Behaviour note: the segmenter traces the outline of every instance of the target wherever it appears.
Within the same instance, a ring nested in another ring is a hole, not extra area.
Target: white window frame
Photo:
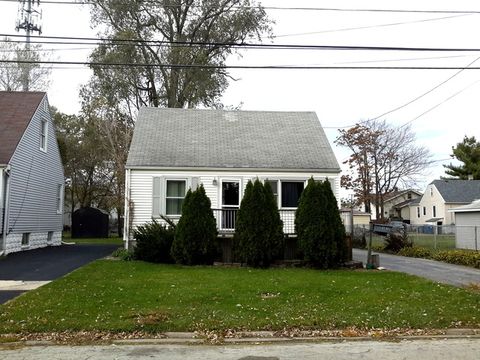
[[[220,206],[220,208],[239,208],[243,197],[244,187],[243,189],[242,179],[240,178],[221,178],[220,180],[219,193],[219,200],[218,202]],[[223,183],[227,183],[230,182],[235,182],[239,184],[239,194],[238,205],[224,205],[223,202]]]
[[[47,152],[48,136],[48,123],[47,119],[43,119],[41,120],[40,133],[40,150],[44,152]]]
[[[304,188],[303,189],[304,191],[307,185],[307,180],[295,179],[280,179],[278,180],[279,182],[279,201],[278,208],[282,210],[293,210],[299,208],[297,207],[283,207],[282,205],[283,197],[282,182],[293,182],[302,183],[304,184]],[[320,180],[315,180],[318,181],[322,181]]]
[[[181,212],[180,214],[167,214],[167,199],[185,199],[185,197],[189,189],[189,179],[187,178],[173,178],[167,177],[164,179],[164,183],[163,190],[164,188],[163,196],[162,196],[164,208],[163,208],[165,216],[174,217],[174,218],[179,217],[181,216]],[[168,182],[170,181],[183,181],[185,184],[185,193],[183,197],[167,197],[167,192]]]
[[[63,207],[64,189],[64,185],[62,184],[57,184],[56,195],[56,210],[57,214],[62,214],[63,212]]]

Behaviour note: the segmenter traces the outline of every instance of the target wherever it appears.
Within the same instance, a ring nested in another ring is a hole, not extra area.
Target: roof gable
[[[480,198],[480,180],[435,180],[429,185],[433,185],[438,191],[446,203],[469,203],[476,199]]]
[[[142,108],[139,113],[127,161],[127,167],[226,168],[315,170],[338,173],[340,168],[315,112],[277,112],[176,109]]]
[[[0,164],[7,164],[10,160],[29,123],[36,111],[45,94],[44,92],[0,92]]]

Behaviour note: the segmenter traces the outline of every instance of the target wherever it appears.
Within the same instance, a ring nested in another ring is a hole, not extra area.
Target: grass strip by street
[[[228,329],[241,330],[279,330],[291,328],[310,329],[378,328],[385,329],[438,329],[456,327],[480,328],[480,293],[433,283],[419,278],[392,272],[368,271],[320,271],[309,269],[274,269],[262,270],[246,268],[186,267],[171,265],[159,265],[135,261],[128,262],[101,260],[90,264],[62,278],[0,306],[0,334],[34,332],[91,331],[130,332],[199,331],[206,330],[223,331]]]
[[[71,233],[67,231],[64,231],[62,235],[62,240],[66,242],[78,244],[96,244],[100,245],[108,244],[119,245],[119,246],[123,245],[123,240],[121,237],[117,236],[110,236],[107,238],[71,238]]]

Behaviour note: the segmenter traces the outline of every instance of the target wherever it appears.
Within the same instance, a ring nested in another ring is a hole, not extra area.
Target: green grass
[[[245,268],[187,267],[171,265],[158,265],[135,261],[130,262],[99,260],[39,289],[31,291],[0,307],[0,333],[37,332],[56,332],[68,330],[145,331],[181,331],[234,329],[239,330],[275,330],[293,327],[308,329],[343,329],[348,327],[393,329],[398,328],[445,328],[455,326],[480,327],[480,293],[437,284],[418,278],[399,273],[370,271],[319,271],[308,269],[277,269],[261,270]]]
[[[70,232],[65,232],[64,230],[62,237],[64,242],[70,242],[78,244],[104,244],[123,245],[123,240],[121,237],[117,236],[111,236],[107,238],[76,238],[72,239],[71,236]]]
[[[430,249],[435,249],[435,239],[434,235],[426,234],[409,234],[409,238],[413,243],[415,247],[422,247]],[[436,240],[436,249],[440,250],[455,249],[455,235],[437,235]],[[372,246],[380,246],[384,245],[384,236],[374,235],[372,238]],[[367,241],[368,243],[368,236]]]

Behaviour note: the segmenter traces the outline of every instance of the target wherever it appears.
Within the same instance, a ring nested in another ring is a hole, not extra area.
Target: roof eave
[[[151,170],[174,171],[222,171],[229,172],[227,171],[243,172],[247,171],[264,172],[296,172],[309,173],[314,172],[327,173],[338,174],[341,172],[341,168],[310,168],[306,169],[304,168],[300,169],[290,168],[266,168],[244,167],[186,167],[188,166],[180,167],[172,167],[170,166],[166,167],[162,166],[144,165],[131,165],[127,164],[125,168],[129,170]]]

